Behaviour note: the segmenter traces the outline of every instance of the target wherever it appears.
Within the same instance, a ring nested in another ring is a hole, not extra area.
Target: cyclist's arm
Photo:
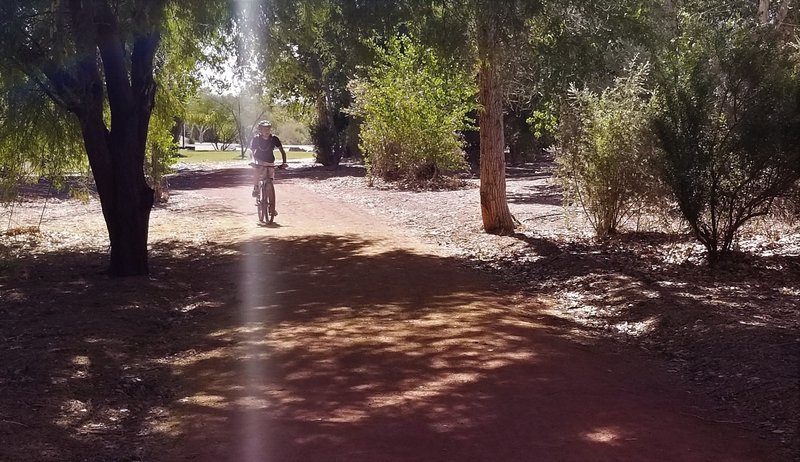
[[[250,157],[253,161],[257,160],[255,159],[256,145],[256,137],[254,136],[251,140],[249,148],[250,152]]]
[[[277,136],[273,135],[274,146],[279,150],[282,156],[283,164],[284,165],[288,164],[287,163],[287,157],[282,144],[280,140]]]

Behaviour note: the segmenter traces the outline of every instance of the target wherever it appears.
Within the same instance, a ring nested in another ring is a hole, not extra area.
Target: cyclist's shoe
[[[278,214],[277,210],[272,210],[271,213],[272,216],[277,216]]]
[[[258,197],[258,186],[254,186],[254,187],[252,191],[252,197]]]

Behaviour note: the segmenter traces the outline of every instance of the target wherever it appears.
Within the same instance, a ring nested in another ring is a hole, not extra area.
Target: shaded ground
[[[363,188],[358,169],[293,171],[279,188],[279,226],[256,227],[245,170],[230,169],[216,172],[191,171],[171,180],[172,202],[152,213],[153,274],[150,278],[119,281],[102,276],[105,238],[96,203],[84,205],[64,200],[52,204],[42,235],[5,236],[15,256],[4,260],[0,276],[0,342],[0,460],[389,460],[791,460],[777,440],[763,439],[736,415],[736,406],[719,407],[669,368],[674,364],[596,335],[610,330],[569,315],[562,291],[579,286],[574,279],[591,275],[580,295],[609,294],[604,305],[617,306],[661,285],[641,274],[646,257],[623,250],[606,259],[601,249],[552,236],[462,240],[477,226],[465,210],[473,205],[474,189],[442,193],[402,193]],[[658,296],[690,311],[695,299],[676,288],[662,288]],[[791,367],[785,375],[764,377],[785,387],[778,399],[790,405]],[[688,281],[700,287],[690,269],[671,266],[670,281]],[[493,250],[504,247],[508,255],[537,255],[516,268]],[[703,305],[710,326],[726,325],[710,300]],[[732,328],[730,342],[766,328]],[[442,218],[422,233],[425,214],[438,209]],[[509,290],[506,284],[524,273],[527,291]],[[470,267],[477,265],[501,270],[495,277]],[[783,283],[777,271],[764,275],[777,286]],[[771,342],[782,333],[769,318]],[[19,216],[35,216],[33,204],[26,204]],[[619,313],[619,320],[635,321],[632,311]],[[768,285],[754,276],[744,287]],[[788,340],[796,339],[796,326],[787,325]],[[733,285],[736,278],[706,282]],[[671,332],[661,321],[653,332]],[[76,228],[62,231],[67,217]],[[629,277],[616,284],[611,273]],[[789,292],[777,305],[793,302]],[[454,224],[463,234],[444,231]],[[324,198],[335,189],[338,201]]]
[[[495,275],[497,286],[517,293],[520,299],[541,301],[549,314],[571,321],[579,334],[620,340],[670,360],[667,369],[693,385],[698,392],[708,396],[718,409],[731,413],[727,420],[762,432],[800,453],[800,250],[800,227],[770,219],[758,221],[745,230],[736,261],[711,272],[704,263],[702,248],[664,217],[650,217],[628,225],[626,233],[604,242],[595,242],[578,212],[564,214],[559,189],[550,178],[550,166],[547,162],[509,170],[508,194],[511,211],[522,224],[515,237],[489,236],[480,230],[478,184],[474,179],[462,190],[429,192],[397,191],[389,187],[369,187],[358,177],[359,167],[344,168],[347,173],[332,172],[307,185],[322,194],[336,194],[341,199],[361,205],[371,213],[388,220],[405,233],[438,244],[439,251],[462,258],[472,265]],[[660,232],[673,227],[672,235]]]

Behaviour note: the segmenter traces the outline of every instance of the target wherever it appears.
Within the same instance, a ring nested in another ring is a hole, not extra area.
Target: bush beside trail
[[[351,86],[355,101],[352,113],[363,120],[361,127],[361,144],[369,174],[387,180],[424,181],[433,179],[445,173],[466,167],[458,132],[464,128],[464,116],[474,107],[475,83],[469,73],[443,61],[430,49],[424,47],[411,38],[402,37],[391,40],[385,49],[378,49],[379,64],[371,70],[367,79],[356,82]]]

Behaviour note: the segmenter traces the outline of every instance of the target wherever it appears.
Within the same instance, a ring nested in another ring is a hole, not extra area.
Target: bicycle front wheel
[[[275,191],[274,184],[270,182],[266,185],[267,193],[267,212],[268,222],[273,224],[275,213]]]
[[[268,216],[269,204],[266,184],[262,183],[260,190],[260,198],[258,206],[258,212],[259,222],[265,222]]]

